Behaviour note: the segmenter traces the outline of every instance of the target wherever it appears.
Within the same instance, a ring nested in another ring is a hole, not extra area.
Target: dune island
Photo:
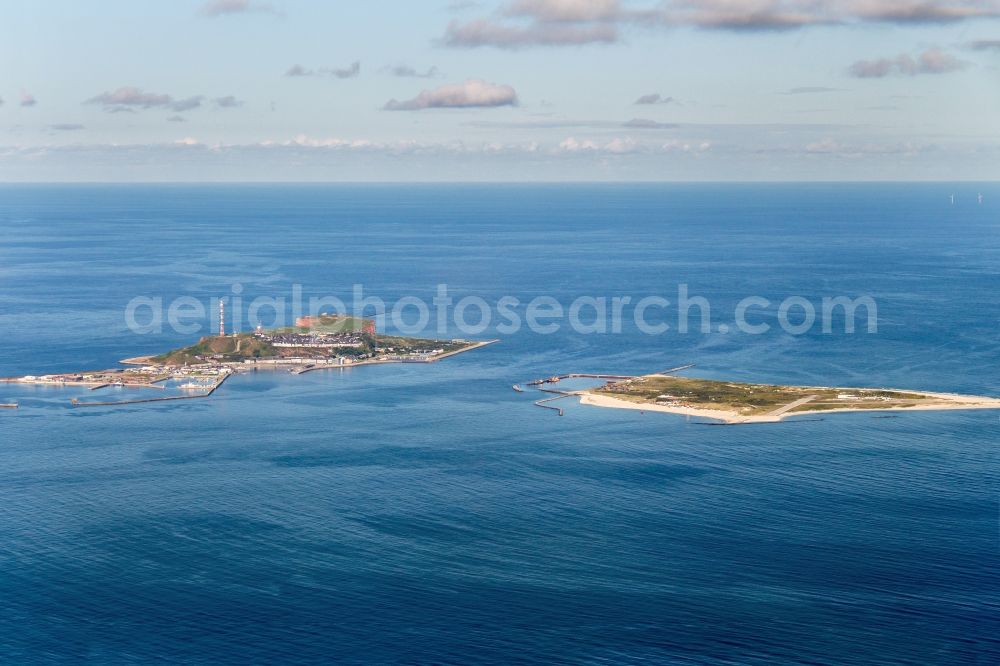
[[[366,365],[400,363],[431,363],[497,342],[497,340],[475,341],[456,339],[443,340],[379,334],[373,320],[339,315],[321,315],[299,318],[292,327],[227,334],[221,329],[219,335],[202,337],[196,344],[156,355],[134,357],[122,360],[124,368],[3,378],[2,382],[86,388],[91,391],[116,388],[163,390],[164,395],[115,400],[71,400],[75,406],[103,406],[210,397],[232,374],[269,369],[287,371],[297,375],[319,370],[344,369]]]
[[[818,387],[796,386],[733,382],[677,376],[670,371],[640,376],[582,375],[563,375],[528,383],[556,396],[535,402],[541,406],[563,411],[548,404],[563,397],[579,396],[581,405],[660,412],[705,418],[721,424],[777,423],[789,417],[846,412],[862,412],[885,413],[921,410],[957,410],[1000,409],[1000,398],[891,389]],[[571,377],[612,378],[599,388],[576,391],[561,391],[543,387]]]

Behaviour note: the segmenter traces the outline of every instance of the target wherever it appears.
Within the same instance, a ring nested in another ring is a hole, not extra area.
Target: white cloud
[[[445,85],[432,90],[424,90],[415,98],[403,101],[391,100],[385,104],[384,109],[393,111],[410,110],[418,110],[434,108],[462,108],[515,106],[518,102],[516,91],[510,85],[499,85],[476,79],[471,79],[461,84]]]
[[[563,141],[446,140],[404,139],[381,142],[360,137],[319,137],[306,135],[253,143],[224,144],[181,134],[177,143],[123,144],[70,142],[82,134],[51,132],[64,141],[30,145],[0,145],[0,175],[9,180],[74,180],[83,177],[93,180],[274,180],[276,176],[286,180],[385,180],[388,173],[395,179],[483,180],[542,179],[593,180],[596,167],[610,180],[784,180],[808,176],[825,179],[881,180],[901,178],[929,180],[955,177],[956,167],[964,178],[998,173],[1000,143],[977,138],[942,146],[929,137],[910,137],[897,143],[874,134],[836,130],[792,137],[784,130],[769,137],[765,126],[748,133],[744,129],[739,135],[689,136],[668,140],[652,140],[650,136],[576,134]],[[697,133],[714,131],[705,125]]]
[[[662,4],[657,20],[670,24],[690,25],[703,28],[742,29],[787,29],[816,25],[828,25],[871,22],[906,23],[937,23],[1000,16],[1000,0],[841,0],[834,2],[818,0],[670,0]]]
[[[299,134],[290,140],[282,142],[265,142],[269,145],[295,146],[317,148],[338,148],[359,149],[370,148],[376,145],[372,142],[365,139],[358,139],[350,140],[338,138],[330,138],[318,139],[309,137],[304,134]]]
[[[514,48],[616,42],[619,37],[618,27],[626,24],[650,27],[672,27],[685,26],[706,29],[748,31],[787,30],[819,25],[840,25],[862,23],[941,23],[1000,16],[1000,0],[807,0],[670,0],[638,6],[614,0],[510,0],[492,15],[464,22],[454,21],[448,26],[443,41],[449,46]]]
[[[662,144],[659,149],[665,153],[681,153],[695,155],[703,154],[711,150],[713,146],[712,142],[708,141],[700,141],[696,142],[692,141],[672,140]]]
[[[173,100],[169,95],[150,93],[146,93],[135,87],[127,86],[118,88],[114,91],[102,93],[90,99],[85,103],[100,104],[106,106],[137,106],[143,108],[149,108],[159,106],[168,106]]]
[[[782,92],[779,94],[788,95],[815,94],[821,93],[837,92],[842,89],[822,86],[801,86],[789,89]]]
[[[660,122],[650,119],[638,118],[634,118],[622,124],[624,127],[636,129],[670,129],[678,127],[678,124]]]
[[[434,78],[439,75],[439,71],[436,66],[432,66],[424,71],[420,71],[411,66],[405,65],[396,65],[385,69],[394,76],[404,78]]]
[[[216,106],[220,108],[235,108],[243,106],[244,102],[231,95],[215,98],[213,101]]]
[[[164,108],[179,112],[191,110],[200,107],[204,97],[197,96],[181,99],[175,99],[171,96],[166,94],[148,93],[136,87],[130,86],[125,86],[109,92],[105,92],[87,100],[86,104],[97,104],[103,106],[105,110],[112,113],[131,112],[137,109]]]
[[[846,144],[830,137],[826,137],[820,140],[805,145],[805,153],[813,155],[825,155],[848,158],[858,158],[868,156],[879,156],[894,155],[913,156],[921,152],[932,151],[932,147],[925,146],[921,147],[908,142],[885,144],[875,143],[853,144]]]
[[[361,73],[361,65],[360,61],[355,61],[350,66],[339,68],[334,68],[326,67],[315,70],[296,64],[291,67],[285,72],[285,76],[290,77],[298,77],[327,76],[340,79],[356,78]]]
[[[646,105],[669,104],[676,102],[675,98],[668,96],[662,96],[658,93],[653,93],[640,96],[634,103],[636,105]]]
[[[994,18],[1000,15],[1000,3],[996,0],[853,0],[845,3],[855,18],[862,20],[902,23],[934,23],[953,22],[977,18]]]
[[[555,46],[578,45],[597,43],[612,43],[618,41],[618,31],[614,25],[536,24],[525,26],[511,26],[480,18],[466,23],[452,22],[449,26],[443,42],[449,46],[464,47],[494,46],[499,48],[514,49],[531,46]]]
[[[978,40],[970,42],[965,46],[968,48],[975,51],[1000,51],[1000,39],[994,39],[990,40]]]
[[[271,4],[254,2],[248,0],[213,0],[204,4],[199,12],[205,16],[211,17],[258,12],[275,13],[275,10]]]
[[[573,137],[569,137],[561,142],[557,148],[561,151],[569,152],[590,151],[595,151],[599,149],[599,145],[595,142],[591,140],[579,141]]]
[[[181,112],[191,110],[200,107],[203,99],[204,99],[201,95],[174,101],[167,106],[174,111]]]
[[[924,51],[915,58],[907,54],[901,54],[893,58],[885,58],[874,60],[863,60],[855,62],[848,71],[851,75],[858,78],[882,78],[893,75],[913,76],[923,74],[942,74],[956,71],[968,66],[965,62],[948,53],[936,48],[932,48]]]
[[[345,68],[319,69],[321,74],[325,74],[342,79],[357,77],[360,73],[361,69],[361,65],[360,61],[355,61],[349,66]]]
[[[538,20],[550,22],[574,22],[614,20],[620,16],[622,10],[618,0],[515,0],[505,8],[504,13],[509,16],[527,16]]]
[[[677,141],[668,142],[663,144],[651,143],[642,143],[630,137],[615,137],[605,141],[600,141],[592,139],[578,139],[574,137],[569,137],[558,144],[553,153],[558,154],[562,153],[571,154],[602,154],[606,155],[655,154],[665,152],[674,152],[683,146],[685,151],[691,150],[691,142],[682,143]],[[710,144],[706,142],[700,142],[701,150],[707,150]]]
[[[629,137],[624,138],[616,138],[607,143],[604,147],[604,150],[611,153],[618,154],[623,154],[635,152],[639,150],[639,146],[634,140]]]

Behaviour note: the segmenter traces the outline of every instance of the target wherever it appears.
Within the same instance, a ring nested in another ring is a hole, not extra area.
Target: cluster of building
[[[220,364],[207,363],[194,365],[176,366],[149,365],[136,368],[131,368],[126,371],[131,374],[145,375],[152,377],[162,377],[165,373],[173,377],[189,377],[211,375],[219,376],[230,373],[229,369]]]
[[[668,394],[658,395],[656,399],[656,404],[661,406],[672,407],[691,407],[691,405],[679,397]]]
[[[254,336],[278,348],[317,348],[328,349],[342,347],[348,347],[359,348],[365,345],[365,340],[362,333],[358,332],[328,333],[271,333],[258,331]]]
[[[397,359],[401,360],[405,358],[422,357],[429,357],[438,355],[444,353],[444,348],[407,348],[386,347],[378,349],[381,353],[391,359]]]
[[[431,359],[435,356],[443,352],[443,350],[416,350],[408,354],[386,355],[379,357],[387,361],[410,362],[425,362]]]
[[[634,378],[609,382],[602,388],[609,392],[622,393],[626,393],[630,392],[634,384],[644,382],[643,378]]]
[[[836,397],[841,400],[856,400],[879,401],[887,402],[895,400],[892,397],[883,395],[862,395],[843,393],[841,393]]]
[[[324,358],[302,357],[289,357],[258,359],[243,359],[244,366],[319,366],[323,365],[332,366],[340,366],[351,365],[358,361],[367,359],[369,355],[363,355],[358,357],[340,356]]]

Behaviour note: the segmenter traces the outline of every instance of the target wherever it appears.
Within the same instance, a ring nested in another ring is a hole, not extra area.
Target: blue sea
[[[1000,186],[978,184],[566,185],[0,185],[0,377],[111,367],[120,359],[193,343],[198,334],[131,332],[122,313],[132,298],[229,297],[238,283],[243,297],[335,296],[350,301],[354,284],[390,303],[408,295],[430,300],[441,283],[456,297],[516,298],[522,305],[541,295],[568,306],[578,297],[676,297],[679,284],[712,304],[713,330],[644,334],[627,317],[620,333],[497,331],[498,318],[476,337],[500,343],[434,364],[363,367],[295,376],[279,370],[231,378],[212,399],[74,409],[75,390],[0,384],[0,401],[21,404],[0,414],[0,663],[676,664],[994,664],[1000,662],[999,414],[989,411],[913,412],[886,419],[863,413],[800,417],[775,426],[713,427],[683,416],[586,407],[564,399],[565,416],[531,405],[540,395],[512,391],[512,384],[568,372],[644,373],[694,363],[689,376],[782,383],[894,387],[1000,396]],[[718,331],[748,295],[769,299],[870,296],[878,304],[878,331],[786,333],[772,311],[754,310],[753,320],[774,325],[765,335]]]

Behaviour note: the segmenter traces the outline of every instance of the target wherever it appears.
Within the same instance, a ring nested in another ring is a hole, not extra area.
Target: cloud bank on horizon
[[[0,8],[0,55],[14,65],[0,86],[0,179],[86,178],[171,180],[197,177],[218,180],[289,178],[294,180],[601,179],[655,180],[1000,178],[1000,90],[990,83],[1000,66],[1000,0],[491,0],[436,7],[401,1],[378,4],[298,3],[287,0],[182,0],[155,6],[109,2],[83,18],[72,11],[74,0],[53,0],[14,12]],[[88,67],[69,77],[51,62],[88,52]],[[165,49],[182,33],[184,49]],[[48,25],[43,34],[26,26]],[[97,172],[81,169],[84,158]]]

